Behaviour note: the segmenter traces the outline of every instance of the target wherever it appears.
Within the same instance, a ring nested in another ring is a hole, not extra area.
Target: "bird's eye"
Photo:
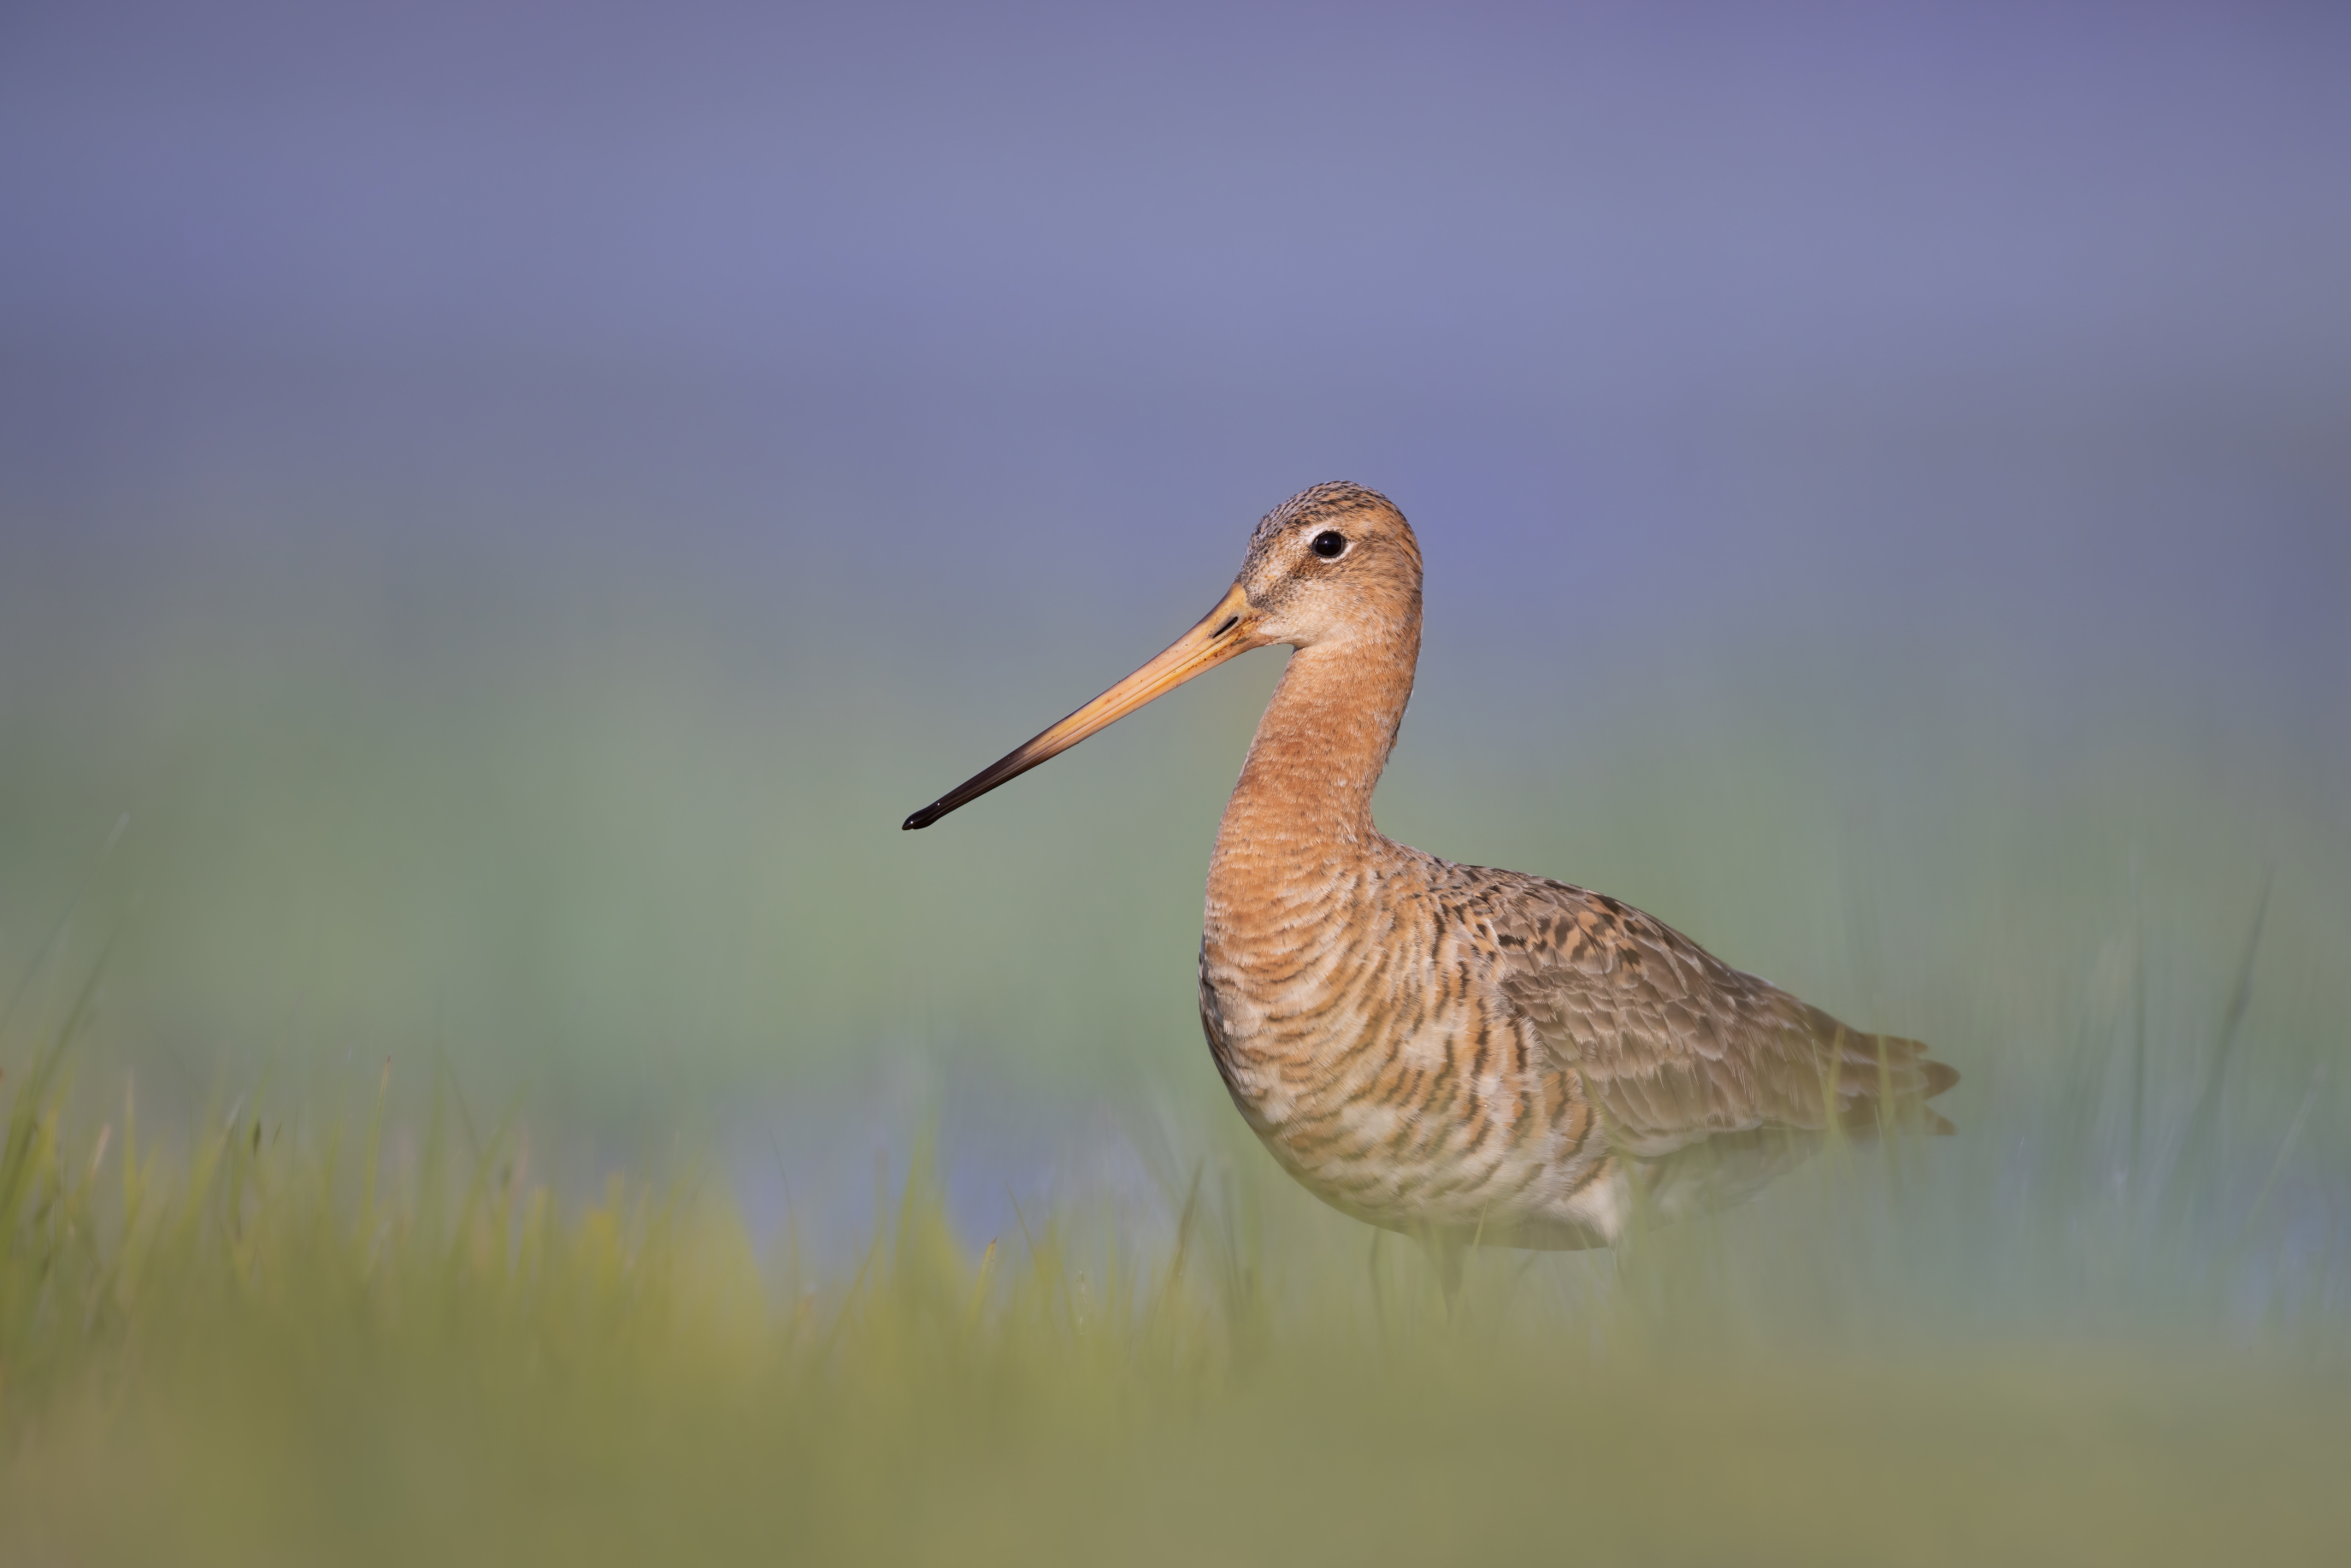
[[[1316,555],[1326,559],[1334,559],[1343,553],[1347,544],[1346,538],[1337,531],[1326,530],[1317,535],[1311,541],[1310,547]]]

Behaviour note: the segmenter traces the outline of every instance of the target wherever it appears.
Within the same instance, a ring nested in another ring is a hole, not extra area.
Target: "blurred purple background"
[[[1311,481],[1344,475],[1393,490],[1495,612],[1633,625],[1785,598],[1881,622],[2014,618],[2126,639],[2135,654],[2225,640],[2278,680],[2346,670],[2346,409],[2351,409],[2351,18],[2335,6],[912,6],[16,5],[0,23],[0,513],[19,570],[29,536],[316,530],[630,539],[681,570],[866,573],[893,565],[896,592],[1052,571],[1093,593],[1204,603],[1256,512]]]

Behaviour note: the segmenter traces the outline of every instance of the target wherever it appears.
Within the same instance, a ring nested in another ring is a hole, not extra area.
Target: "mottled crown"
[[[1255,528],[1251,542],[1253,551],[1290,528],[1310,522],[1322,522],[1361,511],[1384,510],[1402,517],[1400,510],[1381,493],[1350,482],[1335,481],[1316,485],[1290,497],[1268,513]]]

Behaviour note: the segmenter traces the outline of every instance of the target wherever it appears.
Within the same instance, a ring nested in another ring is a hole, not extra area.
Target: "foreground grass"
[[[1290,1248],[1210,1182],[1193,1185],[1170,1239],[1139,1256],[1050,1224],[972,1250],[948,1230],[934,1183],[917,1167],[856,1268],[814,1277],[789,1255],[763,1259],[715,1186],[613,1183],[594,1201],[561,1203],[505,1132],[462,1152],[436,1114],[403,1159],[387,1154],[384,1103],[354,1119],[230,1109],[165,1149],[144,1140],[129,1097],[94,1130],[75,1124],[56,1074],[70,1030],[10,1085],[0,1186],[0,1561],[39,1563],[769,1561],[1135,1562],[1471,1561],[1505,1552],[1593,1563],[2323,1562],[2351,1550],[2349,1381],[2325,1337],[1958,1333],[1934,1322],[1856,1328],[1758,1300],[1715,1227],[1661,1233],[1634,1257],[1532,1267],[1491,1255],[1449,1322],[1411,1258]],[[1895,1149],[1893,1161],[1833,1153],[1793,1212],[1816,1248],[1863,1236],[1924,1151]],[[1796,1283],[1831,1265],[1780,1236],[1767,1242]]]

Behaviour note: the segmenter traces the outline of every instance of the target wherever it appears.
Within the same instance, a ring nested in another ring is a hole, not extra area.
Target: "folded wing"
[[[1953,1128],[1924,1103],[1956,1082],[1958,1074],[1915,1040],[1860,1032],[1759,977],[1732,968],[1663,922],[1604,894],[1544,879],[1480,869],[1480,911],[1490,923],[1501,989],[1564,1064],[1575,1070],[1608,1122],[1615,1146],[1636,1156],[1657,1157],[1708,1139],[1772,1132],[1870,1131],[1887,1122],[1905,1122],[1938,1134]]]

